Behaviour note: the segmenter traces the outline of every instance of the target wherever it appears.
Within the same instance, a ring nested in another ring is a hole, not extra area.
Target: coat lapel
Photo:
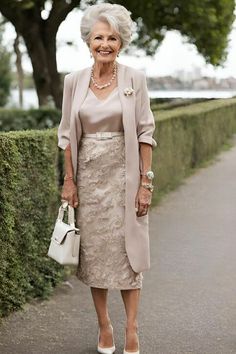
[[[72,91],[73,97],[73,106],[72,108],[74,112],[73,113],[77,112],[77,115],[81,106],[86,97],[89,86],[91,73],[91,67],[89,67],[79,72],[75,80],[73,87],[73,93]]]
[[[133,72],[130,68],[119,64],[118,73],[118,82],[120,99],[123,113],[123,123],[125,139],[125,168],[126,172],[125,203],[125,245],[128,257],[129,257],[130,263],[134,270],[139,271],[142,269],[148,268],[148,245],[148,238],[144,235],[148,235],[147,223],[141,225],[137,218],[135,210],[135,200],[139,186],[140,181],[139,168],[139,146],[137,137],[136,114],[135,116],[136,99],[134,83]],[[134,92],[130,95],[126,96],[123,91],[127,88],[133,88]]]
[[[70,134],[72,154],[72,161],[74,173],[74,178],[76,181],[77,173],[77,167],[78,147],[81,137],[82,133],[82,129],[79,117],[79,111],[82,104],[86,97],[89,86],[91,71],[91,67],[89,67],[79,72],[78,72],[74,79],[72,90],[73,100],[70,120],[71,122]]]
[[[128,96],[124,95],[124,90],[127,88],[133,88],[132,78],[127,71],[125,66],[119,63],[118,64],[118,70],[117,75],[118,85],[119,95],[121,103],[123,114],[123,124],[125,132],[129,127],[128,127],[130,120],[133,115],[135,106],[135,99],[133,94]]]

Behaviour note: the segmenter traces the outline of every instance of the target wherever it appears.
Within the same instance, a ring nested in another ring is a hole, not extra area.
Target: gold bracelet
[[[143,183],[142,181],[141,186],[144,187],[146,189],[147,189],[151,192],[153,192],[154,188],[154,186],[150,183]]]
[[[69,176],[65,175],[64,178],[65,181],[69,180],[73,180],[73,176]]]

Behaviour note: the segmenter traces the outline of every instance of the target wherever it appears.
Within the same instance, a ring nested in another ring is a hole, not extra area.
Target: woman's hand
[[[79,203],[77,188],[77,187],[73,180],[64,180],[64,182],[61,195],[61,200],[65,200],[68,201],[69,205],[70,205],[75,208],[78,207]]]
[[[135,203],[136,213],[138,217],[146,215],[148,211],[148,209],[151,203],[152,193],[147,188],[140,186],[138,192],[136,196]]]

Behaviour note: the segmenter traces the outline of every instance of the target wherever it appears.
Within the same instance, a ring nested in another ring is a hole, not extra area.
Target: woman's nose
[[[101,44],[102,47],[108,47],[108,40],[107,39],[103,39],[102,43]]]

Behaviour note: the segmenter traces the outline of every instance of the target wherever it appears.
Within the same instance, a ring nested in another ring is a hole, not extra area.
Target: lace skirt
[[[76,275],[82,282],[91,287],[110,289],[127,289],[142,288],[142,284],[143,274],[134,272],[130,265],[125,248],[125,234],[124,229],[125,207],[125,148],[124,135],[120,136],[116,136],[111,139],[99,140],[95,138],[81,138],[78,154],[78,165],[77,180],[78,194],[80,203],[77,209],[76,222],[80,229],[81,239],[80,256],[80,260]]]

